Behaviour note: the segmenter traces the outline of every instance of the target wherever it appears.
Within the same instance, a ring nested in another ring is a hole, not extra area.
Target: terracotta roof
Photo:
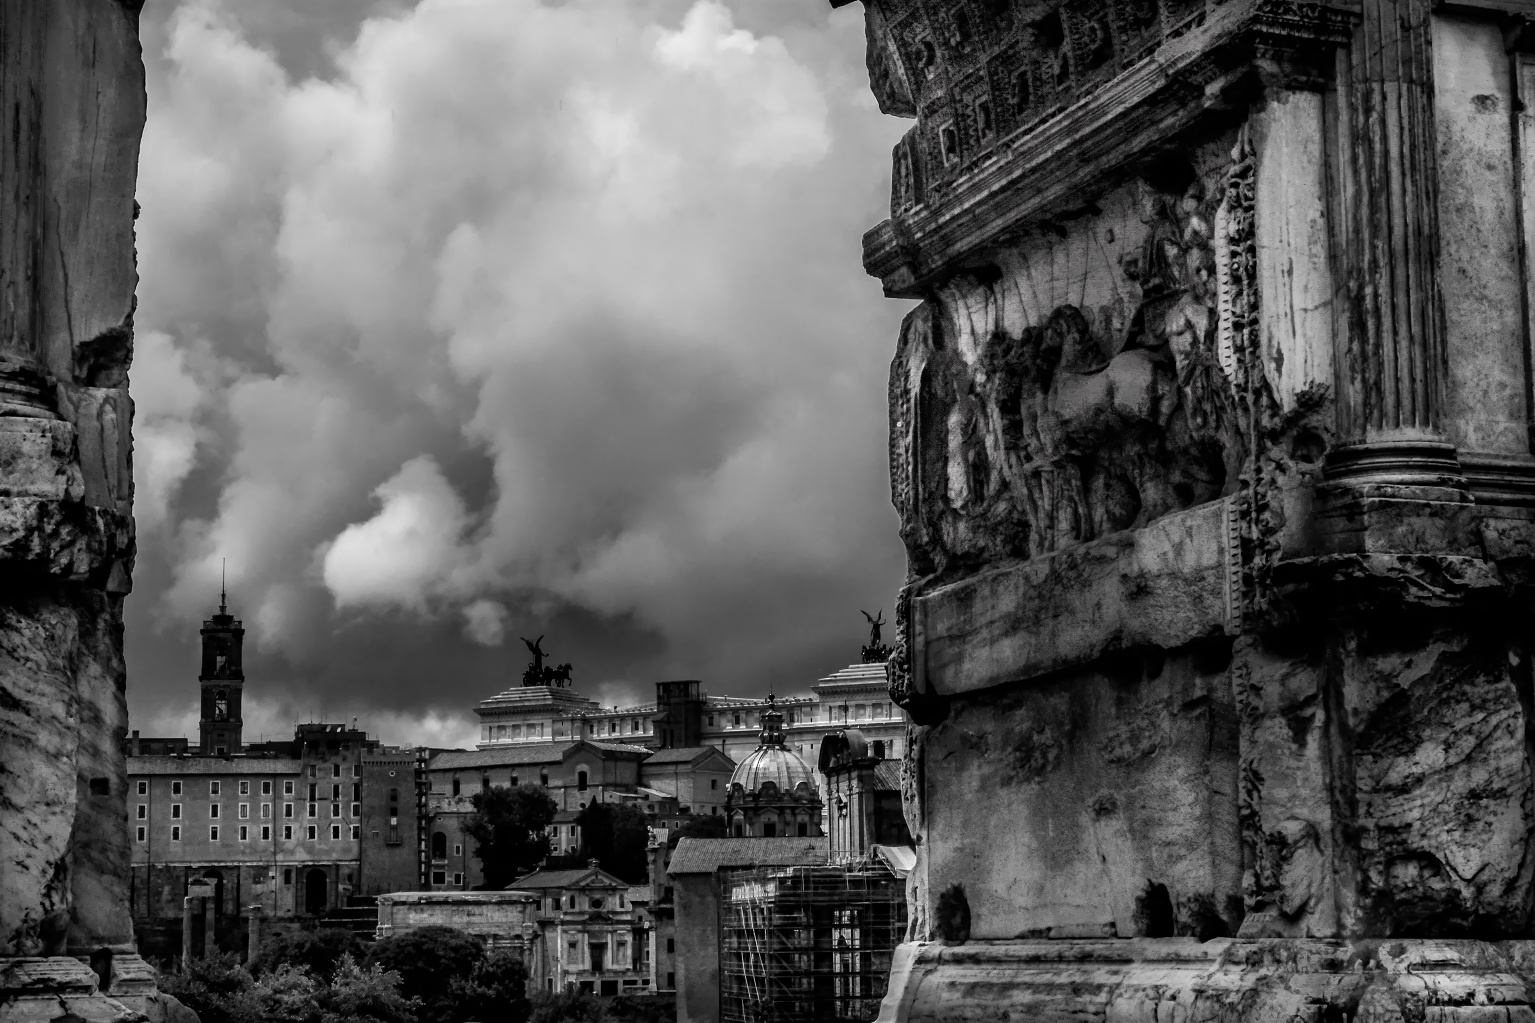
[[[300,760],[288,758],[226,758],[212,757],[155,755],[151,756],[130,756],[126,758],[128,775],[254,775],[301,774],[303,764]]]
[[[829,862],[829,839],[825,837],[719,838],[685,837],[680,840],[667,868],[667,873],[672,876],[684,874],[711,874],[721,869],[742,867],[820,865]]]
[[[595,880],[597,886],[628,889],[627,883],[598,868],[587,867],[578,869],[550,870],[538,870],[515,881],[507,886],[507,890],[532,890],[576,887],[589,878]]]
[[[659,764],[686,763],[691,763],[705,756],[711,752],[717,753],[729,760],[729,756],[713,746],[703,746],[671,749],[662,749],[653,751],[651,757],[645,762],[647,766]]]

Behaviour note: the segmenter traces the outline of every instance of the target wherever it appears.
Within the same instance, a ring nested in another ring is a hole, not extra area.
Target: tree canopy
[[[725,816],[711,814],[689,817],[678,827],[670,830],[667,840],[668,848],[675,849],[680,840],[685,837],[708,838],[721,838],[728,837],[728,825]]]
[[[649,839],[648,823],[644,812],[631,803],[594,803],[588,805],[575,819],[581,830],[582,845],[580,856],[581,860],[596,859],[605,871],[631,884],[640,884],[646,880],[648,872],[647,848]]]
[[[550,854],[551,846],[545,831],[553,821],[558,808],[545,789],[532,783],[514,787],[496,786],[472,796],[473,812],[466,822],[465,831],[476,843],[475,854],[482,864],[485,889],[494,890],[504,889],[518,877],[534,869]]]

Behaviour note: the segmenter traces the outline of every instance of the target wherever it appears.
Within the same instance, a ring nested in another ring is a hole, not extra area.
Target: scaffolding
[[[721,920],[721,1006],[723,1023],[868,1023],[876,1018],[887,987],[893,952],[905,932],[906,918],[904,883],[878,861],[851,864],[730,870],[724,875]]]

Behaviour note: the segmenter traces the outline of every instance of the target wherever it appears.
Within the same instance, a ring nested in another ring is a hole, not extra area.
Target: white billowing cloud
[[[464,633],[475,643],[485,646],[498,646],[503,642],[508,614],[504,605],[490,599],[480,599],[470,603],[463,608],[463,616],[465,620]]]
[[[466,510],[434,461],[425,456],[414,458],[374,492],[382,507],[370,520],[346,527],[323,555],[323,580],[339,607],[393,604],[423,611],[430,589],[449,574],[459,559],[459,544],[466,525]],[[486,625],[483,609],[479,614],[482,628]]]
[[[345,638],[400,610],[408,628],[445,624],[464,646],[497,647],[507,631],[536,635],[565,607],[645,633],[690,678],[827,636],[832,606],[856,607],[849,593],[888,592],[900,571],[884,483],[883,376],[900,309],[887,307],[857,266],[859,233],[879,217],[882,167],[900,130],[850,99],[864,48],[856,12],[833,15],[837,40],[810,46],[757,29],[717,1],[431,0],[364,22],[327,79],[290,80],[278,59],[243,37],[227,0],[182,0],[150,60],[151,119],[141,169],[141,336],[168,338],[140,356],[140,370],[198,386],[196,397],[165,385],[161,426],[140,418],[142,508],[175,520],[142,563],[164,562],[165,587],[134,599],[158,601],[166,624],[204,614],[223,560],[254,649],[282,660],[291,686],[348,657]],[[375,682],[417,706],[443,693],[412,678]],[[180,355],[205,337],[221,369],[205,375]]]
[[[167,520],[170,502],[194,466],[199,433],[196,417],[203,393],[189,366],[185,352],[178,348],[170,335],[157,331],[145,331],[136,337],[131,386],[134,402],[134,443],[135,513],[139,530],[150,533],[160,530]]]

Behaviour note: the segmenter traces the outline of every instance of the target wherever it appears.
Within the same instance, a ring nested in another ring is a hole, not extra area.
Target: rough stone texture
[[[131,949],[132,933],[126,903],[127,834],[121,737],[126,728],[121,610],[133,559],[130,454],[131,407],[126,390],[136,276],[133,251],[134,189],[145,102],[135,7],[101,0],[15,0],[0,17],[0,96],[6,100],[7,142],[0,168],[0,230],[9,240],[0,256],[0,390],[11,396],[0,410],[0,592],[0,849],[6,864],[6,883],[0,898],[0,954],[45,954],[110,946]]]
[[[870,81],[883,111],[916,120],[893,156],[891,217],[864,236],[865,266],[890,295],[920,299],[903,324],[889,375],[891,485],[910,571],[898,597],[890,690],[913,719],[901,795],[918,856],[908,881],[911,927],[883,1011],[884,1019],[1325,1020],[1534,1020],[1535,677],[1529,645],[1535,563],[1535,459],[1531,452],[1535,284],[1525,258],[1535,226],[1535,35],[1506,2],[1218,0],[868,0]]]
[[[152,971],[134,954],[127,898],[126,782],[121,741],[127,729],[121,610],[133,563],[131,404],[127,389],[136,278],[133,244],[137,160],[145,101],[136,4],[109,0],[10,0],[0,7],[0,112],[7,127],[0,140],[0,692],[0,996],[0,1019],[185,1020],[192,1014],[155,991]],[[101,975],[66,953],[112,964]]]

